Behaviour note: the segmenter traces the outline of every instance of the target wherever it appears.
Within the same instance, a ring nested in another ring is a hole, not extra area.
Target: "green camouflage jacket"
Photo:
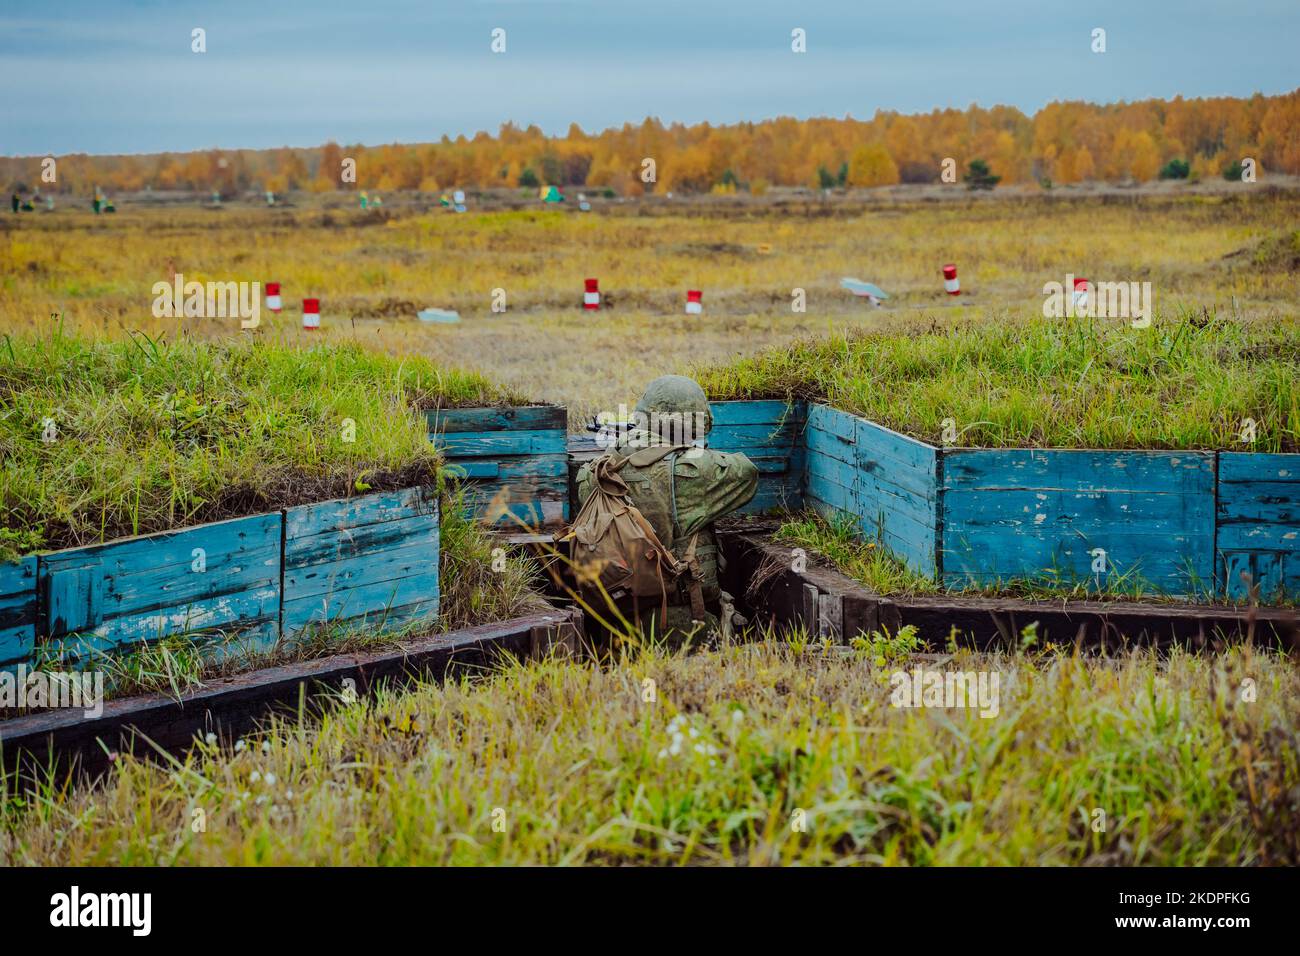
[[[718,549],[712,523],[746,505],[757,491],[758,469],[745,455],[694,447],[672,454],[642,469],[626,463],[619,474],[629,487],[633,504],[641,511],[654,528],[662,543],[678,558],[684,557],[693,535],[698,534],[696,553],[703,575],[702,590],[706,603],[718,600]],[[625,436],[608,452],[616,458],[626,458],[641,448],[668,444],[658,436],[644,431],[634,431]],[[585,464],[578,474],[579,505],[590,494],[590,466]],[[670,601],[681,604],[688,599],[684,586]]]

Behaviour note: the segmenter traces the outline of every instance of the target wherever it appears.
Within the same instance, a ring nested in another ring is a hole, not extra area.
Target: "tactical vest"
[[[632,502],[651,524],[662,543],[677,558],[685,561],[692,537],[696,537],[695,553],[702,575],[701,582],[704,600],[711,603],[719,599],[719,553],[712,523],[748,503],[756,492],[758,475],[756,468],[744,454],[726,453],[704,448],[691,448],[674,452],[646,467],[637,467],[630,460],[620,470],[619,475],[627,485]],[[584,466],[578,480],[580,500],[585,500],[590,490],[589,468]],[[671,604],[686,604],[690,600],[684,582],[679,581],[676,594],[668,595]],[[621,441],[610,453],[617,458],[628,458],[639,448]]]

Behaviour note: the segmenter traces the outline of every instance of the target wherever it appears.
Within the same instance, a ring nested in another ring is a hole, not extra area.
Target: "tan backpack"
[[[591,492],[561,540],[571,540],[571,570],[579,589],[597,596],[602,591],[614,600],[625,597],[660,603],[662,624],[666,622],[668,596],[680,574],[690,574],[690,593],[693,615],[704,620],[704,606],[699,581],[699,564],[694,558],[695,540],[691,542],[684,560],[678,560],[662,543],[651,524],[632,503],[628,486],[618,473],[628,462],[642,468],[686,446],[653,446],[619,459],[607,454],[591,463]]]

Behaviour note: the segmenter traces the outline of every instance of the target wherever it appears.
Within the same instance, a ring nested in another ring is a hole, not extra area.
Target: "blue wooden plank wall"
[[[803,402],[792,403],[776,400],[710,402],[713,426],[708,439],[709,448],[725,452],[743,452],[759,470],[759,483],[754,499],[742,509],[741,513],[761,513],[777,509],[797,509],[803,506],[803,466],[804,446],[803,435],[806,418],[806,406]]]
[[[1262,603],[1300,598],[1300,454],[1219,453],[1216,547],[1220,583],[1230,600],[1248,598],[1248,585],[1241,575],[1249,575],[1251,584],[1258,585]]]
[[[279,634],[282,513],[276,512],[40,555],[38,578],[42,600],[40,632],[59,645],[75,659],[97,652],[119,652],[172,633],[239,635],[239,644],[246,647],[269,646]]]
[[[1115,451],[1002,449],[943,449],[941,511],[943,548],[940,559],[944,583],[952,587],[1020,579],[1099,582],[1103,586],[1117,586],[1123,577],[1143,583],[1145,590],[1176,595],[1209,593],[1214,581],[1215,459],[1214,452]],[[1095,549],[1105,550],[1106,573],[1099,576],[1092,571]]]
[[[212,638],[206,645],[213,655],[231,656],[272,646],[281,634],[290,635],[318,621],[390,629],[437,616],[439,601],[439,513],[435,490],[418,488],[301,506],[270,513],[40,555],[0,565],[0,671],[29,662],[45,642],[75,665],[99,653],[120,653],[173,633]]]
[[[938,456],[935,448],[858,417],[823,405],[814,405],[809,408],[806,436],[807,503],[828,517],[848,517],[864,537],[877,542],[918,572],[935,576],[938,547]]]
[[[436,616],[439,602],[439,518],[437,496],[430,490],[415,488],[357,498],[298,506],[285,510],[283,598],[281,628],[286,637],[317,623],[364,625],[392,629]]]
[[[35,649],[38,602],[37,582],[38,560],[36,556],[28,556],[16,562],[0,563],[0,672],[29,660]]]
[[[467,507],[481,518],[495,524],[533,528],[568,520],[567,410],[558,406],[522,406],[431,410],[427,414],[431,440],[442,451],[453,474],[459,477],[465,490]]]

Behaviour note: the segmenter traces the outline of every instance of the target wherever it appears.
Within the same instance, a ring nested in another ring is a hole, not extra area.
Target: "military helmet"
[[[648,386],[636,406],[635,411],[646,416],[649,429],[663,434],[666,427],[690,430],[689,440],[698,440],[706,437],[712,426],[712,417],[707,397],[699,384],[689,377],[678,375],[666,375],[655,379]],[[661,427],[655,428],[656,415]]]

